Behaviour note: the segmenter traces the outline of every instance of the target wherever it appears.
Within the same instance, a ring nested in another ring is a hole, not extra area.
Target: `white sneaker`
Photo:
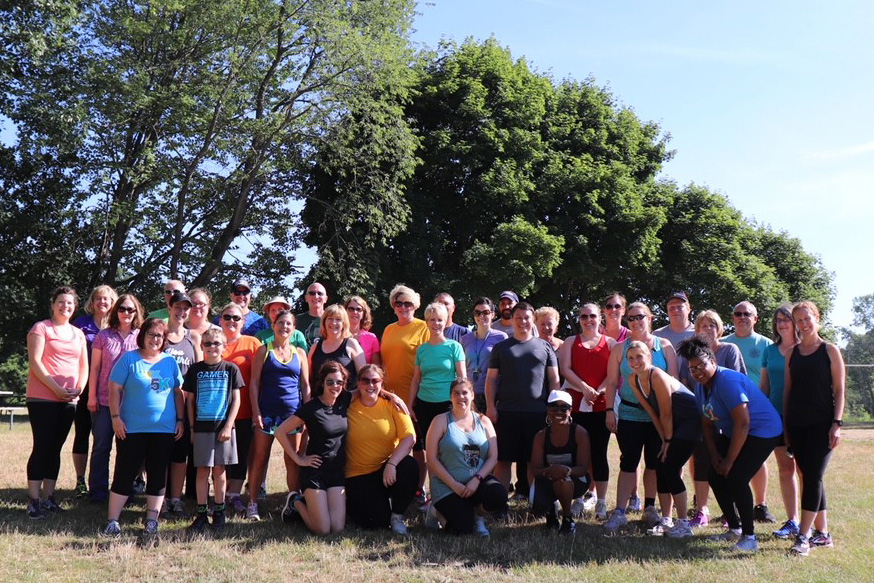
[[[606,500],[602,499],[598,499],[595,505],[595,519],[603,521],[607,520],[607,511]]]
[[[642,520],[647,527],[648,528],[653,528],[660,524],[662,518],[654,505],[649,505],[643,510]],[[671,525],[673,524],[671,521]]]
[[[604,526],[605,530],[610,533],[614,533],[627,524],[628,520],[625,512],[623,512],[619,509],[615,509],[611,514]]]
[[[626,512],[640,512],[642,508],[642,504],[641,500],[638,495],[634,495],[629,498],[629,500],[626,508]]]
[[[476,516],[475,518],[474,533],[480,536],[487,537],[491,535],[485,524],[484,517],[480,516]]]
[[[571,515],[576,518],[580,517],[585,509],[585,502],[583,498],[576,498],[572,501],[571,508]]]
[[[724,532],[720,534],[711,536],[710,535],[709,540],[719,542],[738,542],[742,538],[742,534],[740,529],[735,530],[729,529]]]
[[[662,517],[657,524],[647,531],[647,534],[655,536],[663,536],[674,526],[673,521],[670,517]]]
[[[246,515],[247,519],[255,521],[260,521],[260,518],[258,504],[256,501],[253,501],[248,505]]]
[[[755,535],[748,536],[744,536],[734,545],[734,549],[738,551],[745,552],[755,552],[759,550],[758,544]]]
[[[424,522],[424,526],[429,529],[439,530],[441,526],[437,515],[437,511],[435,506],[431,504],[426,512]]]
[[[392,531],[396,534],[403,535],[407,535],[408,531],[406,525],[405,525],[403,516],[399,514],[392,513],[390,519],[390,527]]]
[[[694,536],[688,519],[679,519],[674,526],[665,533],[669,538],[684,538]]]

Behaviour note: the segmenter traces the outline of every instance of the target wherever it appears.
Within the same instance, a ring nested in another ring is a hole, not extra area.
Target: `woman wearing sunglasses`
[[[253,520],[261,520],[255,494],[265,475],[272,445],[280,425],[295,414],[302,404],[310,400],[309,377],[309,367],[306,352],[291,344],[290,340],[295,328],[295,319],[292,311],[282,311],[277,316],[273,326],[275,337],[273,341],[259,348],[253,360],[250,390],[250,398],[254,434],[249,467],[250,501],[246,516]],[[297,492],[299,485],[299,468],[292,457],[284,456],[287,487],[290,492]],[[296,434],[293,438],[296,448],[300,442],[300,435]]]
[[[533,442],[531,459],[528,467],[529,481],[533,484],[530,497],[532,511],[536,516],[546,515],[548,529],[557,530],[563,534],[574,534],[575,526],[572,516],[572,500],[581,497],[589,488],[589,478],[587,474],[590,460],[590,445],[588,433],[582,426],[573,421],[571,413],[572,403],[571,395],[565,391],[553,390],[547,399],[546,427],[537,433]],[[561,523],[556,516],[554,506],[556,499],[561,506]]]
[[[474,302],[473,314],[476,325],[475,331],[471,334],[462,335],[460,342],[464,351],[467,370],[467,376],[473,384],[475,393],[475,404],[478,411],[486,411],[485,383],[488,367],[493,347],[499,342],[508,338],[506,333],[492,328],[492,323],[495,317],[495,306],[488,297],[479,297]]]
[[[249,455],[253,436],[252,411],[249,389],[251,382],[252,365],[256,354],[262,343],[255,337],[242,335],[243,323],[243,312],[237,303],[229,303],[223,307],[219,316],[219,322],[226,339],[226,345],[222,355],[223,360],[236,364],[242,374],[244,386],[240,390],[240,404],[234,423],[237,445],[237,464],[227,466],[227,490],[226,505],[229,511],[239,516],[245,516],[247,509],[240,496],[248,471]],[[256,492],[259,483],[254,486]]]

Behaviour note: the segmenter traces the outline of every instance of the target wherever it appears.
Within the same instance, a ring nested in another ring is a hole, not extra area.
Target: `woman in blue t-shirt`
[[[167,474],[174,442],[183,435],[183,417],[182,376],[175,359],[162,351],[166,345],[167,323],[160,318],[147,318],[137,336],[138,350],[127,352],[120,358],[111,371],[109,381],[109,407],[113,430],[117,438],[117,452],[114,476],[109,499],[108,521],[102,534],[116,538],[121,532],[118,520],[125,503],[132,492],[134,479],[143,465],[147,475],[145,537],[156,538],[158,531],[158,517],[164,497]]]
[[[749,482],[779,442],[783,427],[779,415],[768,399],[749,377],[739,372],[718,366],[708,338],[700,333],[680,344],[678,354],[688,361],[691,374],[696,383],[695,394],[702,417],[703,433],[711,457],[710,484],[730,530],[716,536],[716,540],[736,542],[736,550],[751,552],[758,549],[754,528],[753,498]]]

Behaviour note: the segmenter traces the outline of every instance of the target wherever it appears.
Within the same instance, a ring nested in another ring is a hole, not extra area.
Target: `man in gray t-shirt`
[[[690,321],[691,307],[687,295],[681,291],[673,293],[669,298],[666,306],[669,318],[669,324],[654,331],[654,335],[668,340],[676,351],[681,342],[691,337],[694,333],[694,327]]]
[[[492,351],[486,381],[487,414],[495,426],[498,445],[498,462],[494,472],[497,479],[509,490],[511,466],[515,461],[517,468],[516,494],[524,496],[528,495],[527,463],[530,458],[534,436],[545,424],[546,399],[550,391],[559,389],[558,360],[550,344],[533,336],[534,320],[534,308],[526,302],[519,302],[514,308],[512,314],[513,336],[496,344]]]

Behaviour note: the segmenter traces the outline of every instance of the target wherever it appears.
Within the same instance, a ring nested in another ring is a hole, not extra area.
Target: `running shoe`
[[[592,491],[587,491],[582,498],[583,508],[584,512],[592,512],[595,508],[597,502],[597,498],[596,494]]]
[[[561,525],[558,530],[559,534],[570,535],[576,534],[575,533],[576,526],[574,520],[571,516],[567,516],[562,518]]]
[[[266,481],[260,485],[257,496],[257,500],[260,501],[265,501],[267,500],[267,496]]]
[[[626,512],[640,512],[642,509],[642,504],[641,500],[638,495],[634,495],[629,498],[629,500],[626,508]]]
[[[414,501],[421,507],[425,505],[428,501],[428,497],[424,489],[420,488],[416,490],[414,497]]]
[[[159,529],[157,520],[153,519],[147,519],[145,522],[145,526],[142,537],[142,543],[144,544],[156,546],[159,544]]]
[[[211,525],[212,529],[217,531],[222,530],[226,526],[227,520],[226,515],[224,510],[214,510],[212,517],[212,521]]]
[[[604,529],[609,533],[614,533],[627,524],[628,520],[625,512],[617,508],[611,514],[608,520],[604,525]]]
[[[666,531],[665,535],[670,538],[684,538],[694,536],[688,519],[679,519],[674,525],[674,526]]]
[[[600,499],[596,502],[594,514],[596,519],[603,521],[607,520],[607,511],[606,500]]]
[[[246,515],[246,507],[239,495],[228,496],[227,504],[231,512],[236,515],[241,517]]]
[[[829,548],[833,547],[834,545],[833,541],[829,533],[824,533],[818,530],[814,530],[812,535],[809,539],[809,543],[810,547]]]
[[[548,512],[546,516],[546,524],[547,530],[553,531],[558,529],[560,525],[558,518],[556,516],[555,512]]]
[[[652,529],[659,525],[662,519],[662,518],[654,505],[648,505],[644,510],[642,516],[642,520],[646,526],[648,528]]]
[[[43,510],[48,513],[60,513],[65,510],[58,504],[53,496],[49,496],[49,497],[41,501],[40,505]]]
[[[46,513],[43,509],[40,501],[36,499],[33,499],[28,501],[27,507],[26,511],[29,519],[34,520],[41,520],[46,518]]]
[[[88,490],[86,482],[84,477],[78,477],[77,480],[75,489],[74,498],[78,499],[82,499],[88,496]]]
[[[810,552],[810,547],[811,547],[809,539],[805,536],[801,534],[798,534],[795,539],[795,543],[793,545],[790,549],[790,554],[798,556],[808,556]]]
[[[486,537],[490,536],[490,533],[485,524],[484,517],[480,516],[476,516],[475,518],[474,533],[479,536]]]
[[[788,539],[797,536],[799,533],[799,524],[790,518],[784,523],[780,529],[774,531],[773,536],[779,539]]]
[[[708,540],[719,542],[737,542],[741,539],[742,535],[740,529],[736,530],[729,529],[724,532],[720,534],[710,536]]]
[[[571,515],[575,517],[580,517],[583,513],[585,509],[585,502],[584,498],[574,498],[571,504]]]
[[[168,512],[170,517],[177,519],[185,519],[189,517],[187,512],[181,499],[171,499],[168,506]]]
[[[146,485],[145,480],[139,476],[134,479],[132,491],[132,495],[137,496],[143,495],[145,493]]]
[[[401,535],[407,535],[408,531],[404,521],[403,515],[395,513],[392,513],[390,519],[390,527],[393,533]]]
[[[766,504],[761,504],[754,507],[754,518],[756,522],[765,523],[776,523],[777,521],[775,516],[771,514]]]
[[[100,533],[101,537],[112,538],[119,538],[121,535],[121,529],[118,520],[109,520],[103,529]]]
[[[735,550],[743,552],[755,552],[759,550],[758,542],[755,535],[748,535],[742,537],[734,546]]]
[[[246,518],[253,521],[259,521],[261,520],[257,501],[252,501],[248,506],[246,512]]]
[[[673,521],[670,517],[662,517],[653,527],[647,530],[647,534],[654,536],[663,536],[674,526]]]
[[[431,504],[428,509],[425,515],[424,522],[424,526],[429,529],[439,530],[441,526],[437,515],[437,511],[435,506]]]
[[[294,505],[300,494],[296,491],[292,491],[287,494],[286,499],[281,512],[281,520],[285,523],[291,523],[298,514],[298,513]]]
[[[709,525],[710,521],[709,518],[709,514],[703,510],[698,510],[692,519],[689,524],[690,527],[695,528],[705,527]]]
[[[194,534],[203,534],[209,525],[208,517],[207,513],[202,512],[198,512],[195,517],[193,521],[187,528],[188,531]]]

